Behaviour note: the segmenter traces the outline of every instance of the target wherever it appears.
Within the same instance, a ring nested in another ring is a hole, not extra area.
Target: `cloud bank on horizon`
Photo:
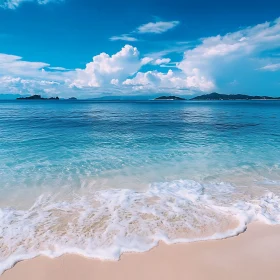
[[[30,94],[39,93],[44,95],[79,96],[90,96],[105,94],[125,94],[170,93],[188,95],[200,92],[207,92],[218,90],[225,92],[233,91],[241,84],[246,84],[244,91],[250,88],[250,83],[247,83],[248,77],[259,77],[254,83],[270,83],[272,80],[266,81],[267,75],[274,74],[279,71],[279,79],[272,82],[280,84],[280,55],[270,56],[261,56],[266,52],[274,51],[280,48],[280,18],[273,21],[251,26],[223,35],[217,35],[199,39],[192,44],[187,46],[181,42],[175,42],[171,48],[146,55],[141,53],[140,49],[132,45],[140,40],[139,36],[158,36],[166,32],[171,32],[179,25],[181,21],[168,21],[158,20],[140,25],[129,33],[111,37],[109,41],[127,41],[120,50],[113,54],[103,52],[93,57],[83,68],[67,69],[61,66],[42,62],[25,61],[22,57],[3,53],[0,54],[0,93],[11,93]],[[0,6],[9,9],[15,9],[23,2],[28,2],[32,0],[6,0]],[[172,52],[178,53],[178,45],[182,54],[179,60],[172,58]],[[39,4],[46,4],[50,2],[62,2],[58,0],[34,0]],[[142,43],[146,40],[141,37]]]

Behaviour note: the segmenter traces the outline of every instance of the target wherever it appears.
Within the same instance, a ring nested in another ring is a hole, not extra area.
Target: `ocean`
[[[65,253],[75,253],[94,258],[117,260],[123,252],[144,252],[163,241],[169,244],[230,237],[242,233],[250,222],[257,221],[269,224],[280,224],[280,101],[216,101],[203,102],[181,101],[131,101],[127,102],[93,101],[36,101],[13,101],[0,101],[0,273],[20,260],[32,258],[39,255],[55,257]]]

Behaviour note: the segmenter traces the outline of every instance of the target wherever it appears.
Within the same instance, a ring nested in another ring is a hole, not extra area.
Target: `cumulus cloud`
[[[201,91],[210,91],[222,87],[219,80],[229,79],[228,84],[239,75],[242,70],[246,69],[245,74],[250,75],[255,69],[251,64],[258,63],[262,52],[280,47],[280,20],[278,19],[272,22],[268,22],[227,34],[223,36],[221,35],[201,39],[201,43],[191,49],[187,49],[184,53],[182,61],[176,64],[177,71],[169,72],[165,74],[155,71],[149,71],[145,73],[139,73],[133,78],[128,79],[123,83],[126,85],[131,85],[135,88],[157,88],[161,87],[174,88],[195,88]],[[279,64],[269,64],[261,69],[269,71],[274,71],[278,70]],[[153,64],[161,64],[164,60],[160,58],[151,62]],[[244,80],[244,73],[242,73],[243,78]]]
[[[106,86],[113,83],[110,81],[122,81],[128,77],[136,73],[140,69],[142,65],[148,63],[150,60],[146,58],[141,59],[138,49],[129,45],[125,45],[120,51],[115,54],[111,56],[105,53],[102,53],[98,55],[93,57],[93,61],[87,64],[85,69],[77,69],[77,77],[71,84],[72,88],[73,86],[80,88],[85,87],[97,87]]]
[[[180,22],[178,21],[159,21],[157,22],[151,22],[142,25],[137,28],[137,32],[142,34],[145,33],[151,33],[160,34],[172,29],[177,26]]]
[[[23,60],[22,57],[13,55],[3,54],[0,53],[0,93],[13,93],[30,94],[39,93],[43,94],[45,93],[49,95],[52,94],[57,94],[63,91],[67,83],[67,81],[72,80],[73,71],[66,71],[66,69],[61,67],[51,67],[48,63],[40,62],[32,62]]]
[[[26,79],[19,77],[6,76],[2,76],[1,78],[0,76],[0,91],[4,93],[26,94],[39,94],[37,93],[44,94],[48,94],[46,95],[53,94],[58,94],[58,89],[61,85],[60,82],[52,81],[48,80],[32,79]]]
[[[133,89],[138,90],[147,89],[155,91],[159,91],[168,89],[177,90],[184,90],[191,89],[205,91],[213,89],[215,85],[211,81],[207,81],[205,78],[194,75],[190,77],[186,77],[183,73],[177,72],[170,70],[166,73],[159,72],[155,70],[156,71],[148,71],[144,73],[138,72],[134,78],[128,79],[123,82],[123,85],[128,85],[133,86]]]
[[[6,9],[15,9],[19,7],[22,3],[28,2],[32,2],[36,3],[40,5],[44,5],[52,2],[55,3],[61,2],[64,0],[4,0],[0,3],[0,7]]]
[[[111,56],[105,53],[93,57],[93,61],[87,64],[85,69],[76,69],[77,76],[70,86],[82,89],[83,88],[102,88],[109,89],[113,85],[124,91],[128,90],[130,88],[135,91],[147,90],[156,91],[160,91],[164,89],[172,89],[176,90],[181,89],[194,89],[204,91],[214,89],[214,84],[206,78],[200,75],[199,70],[194,70],[191,76],[187,76],[181,71],[175,71],[170,70],[166,73],[155,71],[139,72],[142,66],[148,64],[159,65],[170,62],[170,58],[155,59],[148,57],[141,58],[138,49],[129,45],[125,45],[120,51]]]
[[[48,94],[69,94],[76,90],[89,91],[93,94],[103,91],[116,92],[120,93],[124,92],[139,91],[148,89],[152,91],[159,92],[165,89],[176,90],[181,89],[185,90],[195,88],[199,90],[207,90],[212,88],[213,84],[195,74],[191,77],[187,77],[182,71],[172,71],[170,70],[166,73],[156,71],[140,72],[142,67],[149,64],[153,67],[171,62],[169,58],[155,59],[148,57],[141,57],[140,53],[137,48],[130,45],[125,45],[120,51],[112,55],[104,53],[94,56],[92,61],[88,63],[84,69],[69,70],[62,67],[53,67],[46,63],[42,62],[32,62],[26,61],[18,56],[0,54],[0,72],[3,76],[0,80],[0,88],[2,92],[23,93],[33,93],[37,92]]]
[[[194,76],[198,79],[206,79],[214,83],[216,77],[223,74],[226,75],[226,72],[232,71],[233,67],[241,69],[253,63],[253,58],[257,61],[262,52],[262,51],[274,49],[280,46],[280,20],[278,19],[272,22],[268,22],[251,27],[246,28],[233,33],[229,33],[223,36],[219,35],[202,39],[202,43],[192,49],[185,51],[183,60],[178,64],[178,68],[182,70],[187,76]],[[269,68],[275,69],[276,65]],[[237,76],[238,72],[239,71],[235,71]],[[252,69],[248,69],[248,71],[252,71]]]
[[[156,65],[166,64],[170,62],[172,60],[169,58],[158,58],[160,59],[156,59],[154,62],[155,66]]]
[[[259,88],[264,84],[263,88],[268,85],[271,81],[256,78],[255,75],[264,75],[263,71],[272,71],[280,70],[279,57],[262,58],[262,54],[270,51],[274,52],[280,45],[280,19],[246,28],[235,32],[201,39],[199,43],[191,48],[187,46],[181,61],[176,63],[165,57],[142,56],[137,48],[127,44],[119,51],[114,54],[102,53],[93,57],[92,61],[85,65],[84,69],[69,70],[62,67],[53,67],[47,63],[26,61],[20,57],[14,55],[0,54],[0,92],[11,93],[26,92],[24,93],[42,92],[48,94],[72,95],[84,93],[90,95],[106,93],[117,94],[136,92],[165,92],[182,93],[186,94],[192,91],[208,91],[230,88],[234,85],[234,89],[239,91],[245,84],[250,86],[248,78],[250,74],[254,88]],[[254,71],[257,69],[262,71]],[[260,79],[258,86],[256,85]]]
[[[117,85],[116,86],[119,84],[119,80],[117,79],[112,79],[110,83],[113,85]]]

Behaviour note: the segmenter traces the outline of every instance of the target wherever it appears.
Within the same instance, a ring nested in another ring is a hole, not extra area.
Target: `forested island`
[[[239,94],[228,94],[230,95],[225,94],[221,94],[214,92],[212,93],[203,95],[195,97],[189,100],[198,101],[217,100],[280,100],[280,98],[278,97],[260,96],[254,96]]]
[[[185,100],[187,99],[175,96],[160,96],[162,97],[158,97],[153,100]]]
[[[280,100],[280,97],[260,96],[255,96],[240,94],[221,94],[214,92],[213,93],[197,96],[193,98],[189,99],[172,95],[168,96],[163,96],[157,97],[152,100],[157,101],[183,101],[187,100],[192,101],[221,101],[226,100],[224,101],[235,100]],[[20,100],[61,100],[59,97],[53,97],[47,98],[43,97],[40,95],[31,95],[33,96],[23,97],[19,97],[15,99]],[[73,101],[78,99],[75,97],[71,97],[67,99],[62,98],[62,100],[72,100]]]
[[[41,95],[31,95],[33,96],[25,97],[18,97],[17,100],[59,100],[59,97],[55,97],[45,98],[41,97]]]
[[[55,97],[45,98],[40,95],[31,95],[33,96],[23,97],[19,97],[15,99],[20,100],[60,100],[60,98],[59,97]],[[72,100],[73,101],[77,100],[77,98],[75,97],[69,97],[68,100]],[[68,99],[63,99],[61,99],[66,101]]]

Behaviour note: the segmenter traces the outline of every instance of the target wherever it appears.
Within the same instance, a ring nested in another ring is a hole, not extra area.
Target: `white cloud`
[[[63,67],[49,67],[47,68],[51,70],[62,71],[69,71],[72,69],[68,69]]]
[[[177,26],[180,22],[178,21],[171,21],[167,22],[161,21],[157,21],[159,22],[151,22],[142,25],[137,28],[137,32],[142,34],[145,33],[151,33],[160,34],[172,29]]]
[[[147,64],[153,61],[154,59],[150,57],[145,57],[141,59],[142,66],[143,65]]]
[[[100,87],[110,85],[112,80],[117,80],[121,82],[129,76],[133,75],[135,73],[140,69],[142,65],[148,63],[150,59],[146,58],[141,59],[139,51],[136,48],[129,45],[125,45],[120,51],[115,54],[111,56],[105,53],[102,53],[98,55],[93,57],[93,61],[87,64],[85,69],[77,69],[77,78],[73,81],[71,85],[79,88],[86,87]]]
[[[18,56],[13,55],[1,54],[0,52],[0,74],[11,75],[23,75],[25,76],[34,74],[45,67],[51,66],[49,64],[41,62],[31,62],[22,60],[22,58]]]
[[[170,62],[169,58],[153,60],[155,59],[148,57],[141,58],[139,52],[136,48],[126,44],[119,52],[111,56],[105,53],[93,57],[93,61],[87,64],[85,69],[76,69],[77,76],[71,84],[71,87],[81,88],[97,88],[110,89],[112,85],[118,86],[120,90],[126,91],[130,88],[135,91],[146,90],[160,91],[164,89],[175,89],[173,90],[183,89],[210,90],[214,88],[214,84],[204,77],[199,75],[199,71],[194,71],[191,76],[187,77],[183,72],[179,71],[174,72],[170,69],[167,74],[156,71],[139,72],[142,66],[150,63],[155,65],[159,65]]]
[[[23,57],[13,55],[5,54],[0,53],[0,75],[5,76],[16,77],[20,77],[24,79],[27,79],[57,81],[64,83],[66,79],[72,79],[72,75],[76,72],[72,71],[65,71],[68,70],[62,67],[51,67],[48,63],[42,62],[36,62],[26,61],[21,58]],[[48,71],[49,68],[53,71]]]
[[[275,63],[277,64],[269,64],[263,67],[259,68],[259,70],[268,71],[272,71],[272,72],[280,70],[280,63]]]
[[[259,57],[262,51],[273,49],[280,46],[280,20],[278,19],[273,22],[268,22],[251,27],[246,28],[233,33],[229,33],[223,36],[220,35],[203,39],[202,40],[201,44],[192,49],[185,52],[183,60],[178,64],[178,68],[180,69],[189,77],[194,75],[198,79],[206,79],[214,83],[216,76],[225,75],[235,67],[235,70],[238,75],[237,66],[241,70],[243,69],[252,63],[253,59],[258,60]]]
[[[172,88],[195,88],[201,91],[210,91],[220,86],[218,77],[228,78],[228,73],[233,73],[238,76],[238,73],[247,66],[249,71],[253,72],[254,68],[249,69],[250,65],[259,59],[262,52],[268,50],[276,48],[280,46],[280,20],[278,19],[273,22],[268,22],[251,27],[221,36],[221,35],[202,39],[200,44],[193,48],[185,51],[183,60],[176,64],[177,68],[182,71],[170,72],[165,74],[155,71],[149,71],[145,73],[139,73],[133,78],[128,79],[123,83],[126,85],[131,85],[135,88],[157,88],[161,87]],[[274,71],[278,70],[278,64],[272,64],[262,69]],[[153,61],[152,64],[156,64],[156,61],[163,62],[159,59]],[[227,84],[235,77],[229,76],[230,81]]]
[[[113,85],[118,85],[119,84],[119,80],[117,79],[112,79],[110,83]]]
[[[41,94],[53,92],[57,94],[57,89],[60,85],[60,82],[46,80],[34,79],[26,79],[19,77],[6,76],[2,76],[1,78],[0,76],[0,91],[4,93],[13,93],[28,94],[26,93],[32,94],[39,93]]]
[[[114,41],[124,41],[133,42],[138,41],[138,39],[128,34],[123,34],[119,36],[113,36],[110,38],[109,39],[109,40]]]
[[[234,89],[240,91],[245,85],[250,93],[252,88],[259,88],[264,84],[263,88],[268,85],[271,81],[255,78],[256,75],[263,75],[263,71],[275,71],[280,69],[279,57],[270,57],[268,61],[261,56],[271,50],[274,52],[280,46],[280,19],[240,30],[236,32],[201,39],[200,43],[190,49],[188,44],[185,50],[183,59],[179,62],[170,62],[170,59],[156,56],[142,56],[137,48],[127,44],[119,51],[112,55],[104,53],[94,56],[92,61],[87,64],[84,69],[69,70],[62,67],[55,67],[43,62],[31,62],[14,55],[0,54],[0,93],[25,93],[42,92],[47,94],[72,95],[70,96],[85,94],[90,95],[106,93],[116,94],[129,93],[140,91],[147,92],[151,91],[158,92],[182,93],[186,94],[191,91],[208,91],[232,88],[234,84]],[[251,89],[248,78],[251,75]],[[163,70],[168,66],[167,73]],[[145,72],[145,68],[151,70]],[[255,71],[257,68],[262,71]]]
[[[136,76],[123,82],[124,85],[128,85],[133,86],[133,89],[138,90],[147,90],[147,89],[155,91],[160,91],[168,89],[175,90],[186,90],[192,89],[196,90],[198,89],[204,91],[213,89],[214,86],[211,81],[208,81],[202,78],[198,78],[197,76],[187,77],[181,73],[177,73],[170,70],[165,74],[161,72],[155,71],[149,71],[144,73],[138,72]]]
[[[3,54],[0,53],[0,93],[13,93],[32,94],[36,93],[47,94],[57,94],[65,90],[67,80],[71,80],[74,73],[73,71],[64,71],[65,68],[59,67],[50,67],[49,63],[39,62],[32,62],[23,60],[21,57],[13,55]],[[49,68],[53,71],[48,71]]]
[[[34,2],[40,5],[44,5],[52,2],[56,3],[64,1],[62,0],[4,0],[2,4],[0,4],[0,8],[9,9],[15,9],[19,7],[22,3],[27,2]]]
[[[151,33],[158,34],[163,33],[177,26],[180,22],[178,21],[171,21],[167,22],[161,21],[157,21],[159,22],[150,22],[146,24],[144,24],[140,26],[129,34],[124,34],[117,36],[113,36],[109,38],[109,40],[114,41],[123,41],[134,42],[139,40],[130,34],[133,34],[138,33],[142,34],[147,33]]]
[[[172,60],[169,58],[160,58],[162,59],[158,58],[160,59],[156,59],[153,64],[157,65],[166,64],[170,62]]]

